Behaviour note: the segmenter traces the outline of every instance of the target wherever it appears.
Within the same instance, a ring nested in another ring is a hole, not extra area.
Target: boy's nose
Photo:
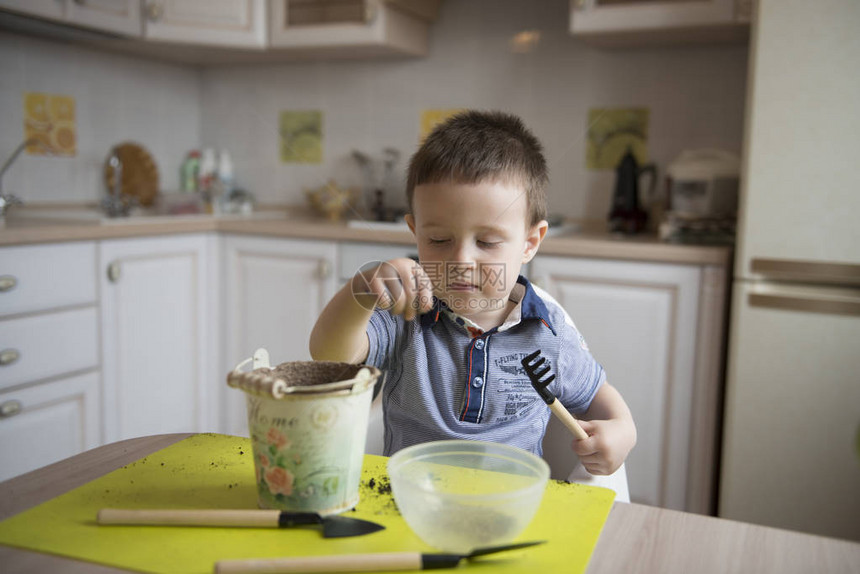
[[[456,243],[454,251],[452,254],[454,262],[458,263],[464,267],[475,267],[475,258],[470,245],[465,242],[461,242],[457,244]]]

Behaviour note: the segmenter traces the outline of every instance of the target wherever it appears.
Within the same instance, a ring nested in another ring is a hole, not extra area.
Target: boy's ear
[[[538,249],[548,230],[548,221],[542,220],[531,227],[527,232],[524,248],[523,258],[522,263],[528,263],[536,254]]]
[[[413,234],[414,236],[415,234],[415,222],[414,217],[411,213],[407,213],[404,217],[405,220],[409,228]]]

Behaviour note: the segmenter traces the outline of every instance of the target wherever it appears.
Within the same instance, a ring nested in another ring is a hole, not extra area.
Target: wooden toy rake
[[[546,374],[550,373],[550,366],[540,369],[546,361],[541,355],[541,350],[539,349],[522,359],[521,363],[527,374],[533,387],[554,413],[577,439],[586,439],[588,435],[566,408],[557,401],[555,396],[548,390],[548,386],[555,378],[554,374],[542,379]]]

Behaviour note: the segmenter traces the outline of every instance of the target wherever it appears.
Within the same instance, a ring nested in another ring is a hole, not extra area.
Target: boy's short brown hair
[[[492,110],[488,112],[471,110],[456,114],[440,124],[430,133],[410,161],[407,180],[407,198],[410,211],[412,207],[414,191],[417,185],[450,181],[462,184],[474,184],[486,181],[508,181],[521,185],[527,195],[530,227],[546,218],[546,186],[548,182],[548,174],[541,144],[517,116]]]

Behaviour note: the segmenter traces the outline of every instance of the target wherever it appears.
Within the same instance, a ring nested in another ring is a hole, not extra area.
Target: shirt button
[[[479,350],[483,349],[485,345],[485,341],[482,339],[477,339],[475,342],[475,348]]]
[[[482,387],[483,383],[483,381],[482,377],[478,376],[473,378],[472,385],[474,388],[478,388]]]

